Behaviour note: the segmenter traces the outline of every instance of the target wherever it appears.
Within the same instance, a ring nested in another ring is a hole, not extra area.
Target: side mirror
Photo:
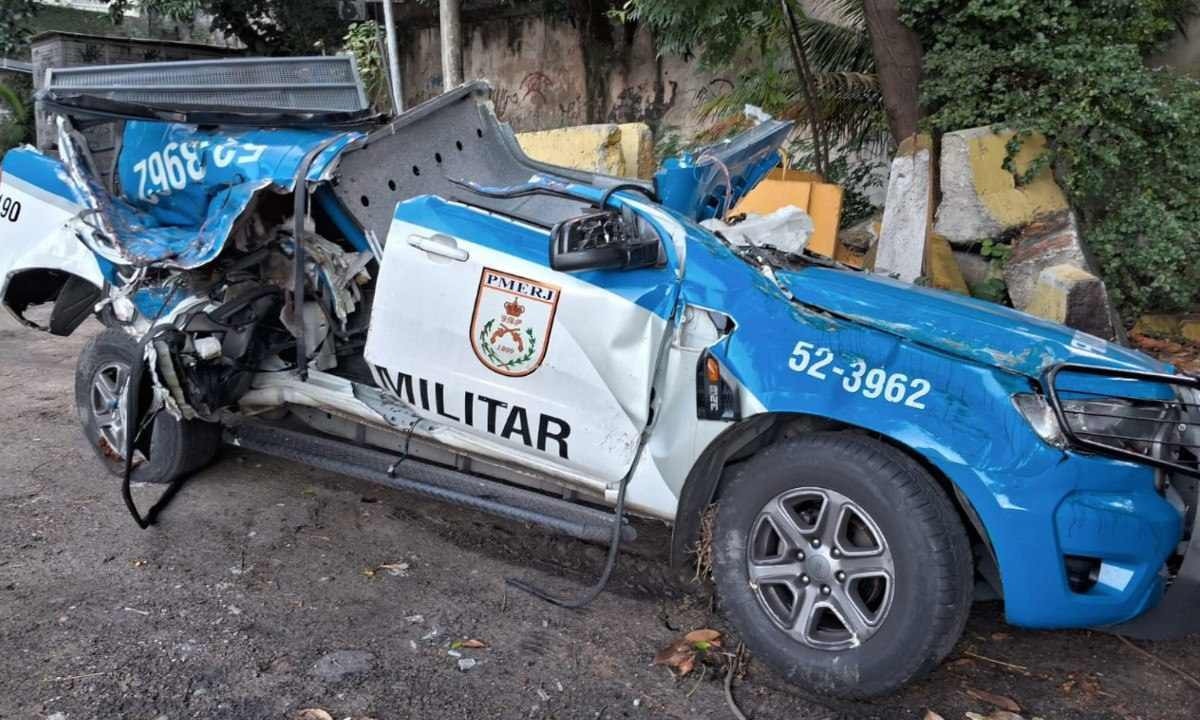
[[[550,244],[550,265],[555,270],[566,272],[605,269],[630,269],[654,266],[660,262],[661,244],[656,232],[639,221],[632,212],[624,213],[604,210],[565,220],[552,229]]]

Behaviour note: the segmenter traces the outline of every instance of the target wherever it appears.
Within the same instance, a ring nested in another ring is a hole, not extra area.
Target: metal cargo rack
[[[353,56],[329,56],[277,58],[239,58],[47,69],[41,98],[54,105],[88,109],[88,103],[77,102],[80,98],[122,106],[143,106],[159,110],[182,109],[186,110],[225,109],[242,115],[365,114],[371,109]]]

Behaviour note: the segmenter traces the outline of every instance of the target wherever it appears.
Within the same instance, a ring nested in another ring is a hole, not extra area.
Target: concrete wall
[[[651,33],[643,28],[632,29],[607,20],[584,22],[573,16],[528,10],[464,15],[464,78],[492,81],[497,114],[519,131],[534,131],[578,124],[644,122],[657,132],[666,127],[677,127],[686,135],[700,126],[693,112],[705,100],[712,86],[728,82],[699,71],[695,63],[676,57],[658,58]],[[399,39],[405,100],[409,106],[441,93],[440,36],[435,17],[405,17],[400,23]]]

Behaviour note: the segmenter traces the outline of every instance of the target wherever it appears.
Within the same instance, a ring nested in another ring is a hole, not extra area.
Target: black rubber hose
[[[613,195],[617,192],[627,190],[639,192],[644,195],[653,202],[658,203],[658,198],[656,193],[639,184],[629,183],[619,183],[607,189],[599,201],[599,207],[603,209],[607,207]]]
[[[622,479],[615,508],[615,515],[606,563],[600,576],[594,584],[576,596],[564,598],[555,596],[523,580],[515,578],[506,578],[506,582],[513,587],[559,607],[577,609],[586,606],[596,599],[606,588],[616,567],[619,554],[624,519],[624,507],[626,490],[633,474],[632,470]],[[637,466],[635,461],[633,468]]]

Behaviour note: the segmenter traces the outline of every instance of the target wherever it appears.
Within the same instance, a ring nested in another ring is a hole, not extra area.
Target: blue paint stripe
[[[28,147],[23,147],[11,150],[4,155],[2,166],[4,173],[16,176],[42,190],[75,204],[79,204],[79,198],[70,183],[65,169],[59,161]]]
[[[435,196],[419,196],[398,204],[394,218],[523,259],[549,268],[549,238],[546,232],[494,215],[449,202]],[[571,273],[572,277],[617,295],[665,319],[670,317],[674,307],[676,286],[674,269],[669,262],[667,267],[630,270],[602,270]]]

